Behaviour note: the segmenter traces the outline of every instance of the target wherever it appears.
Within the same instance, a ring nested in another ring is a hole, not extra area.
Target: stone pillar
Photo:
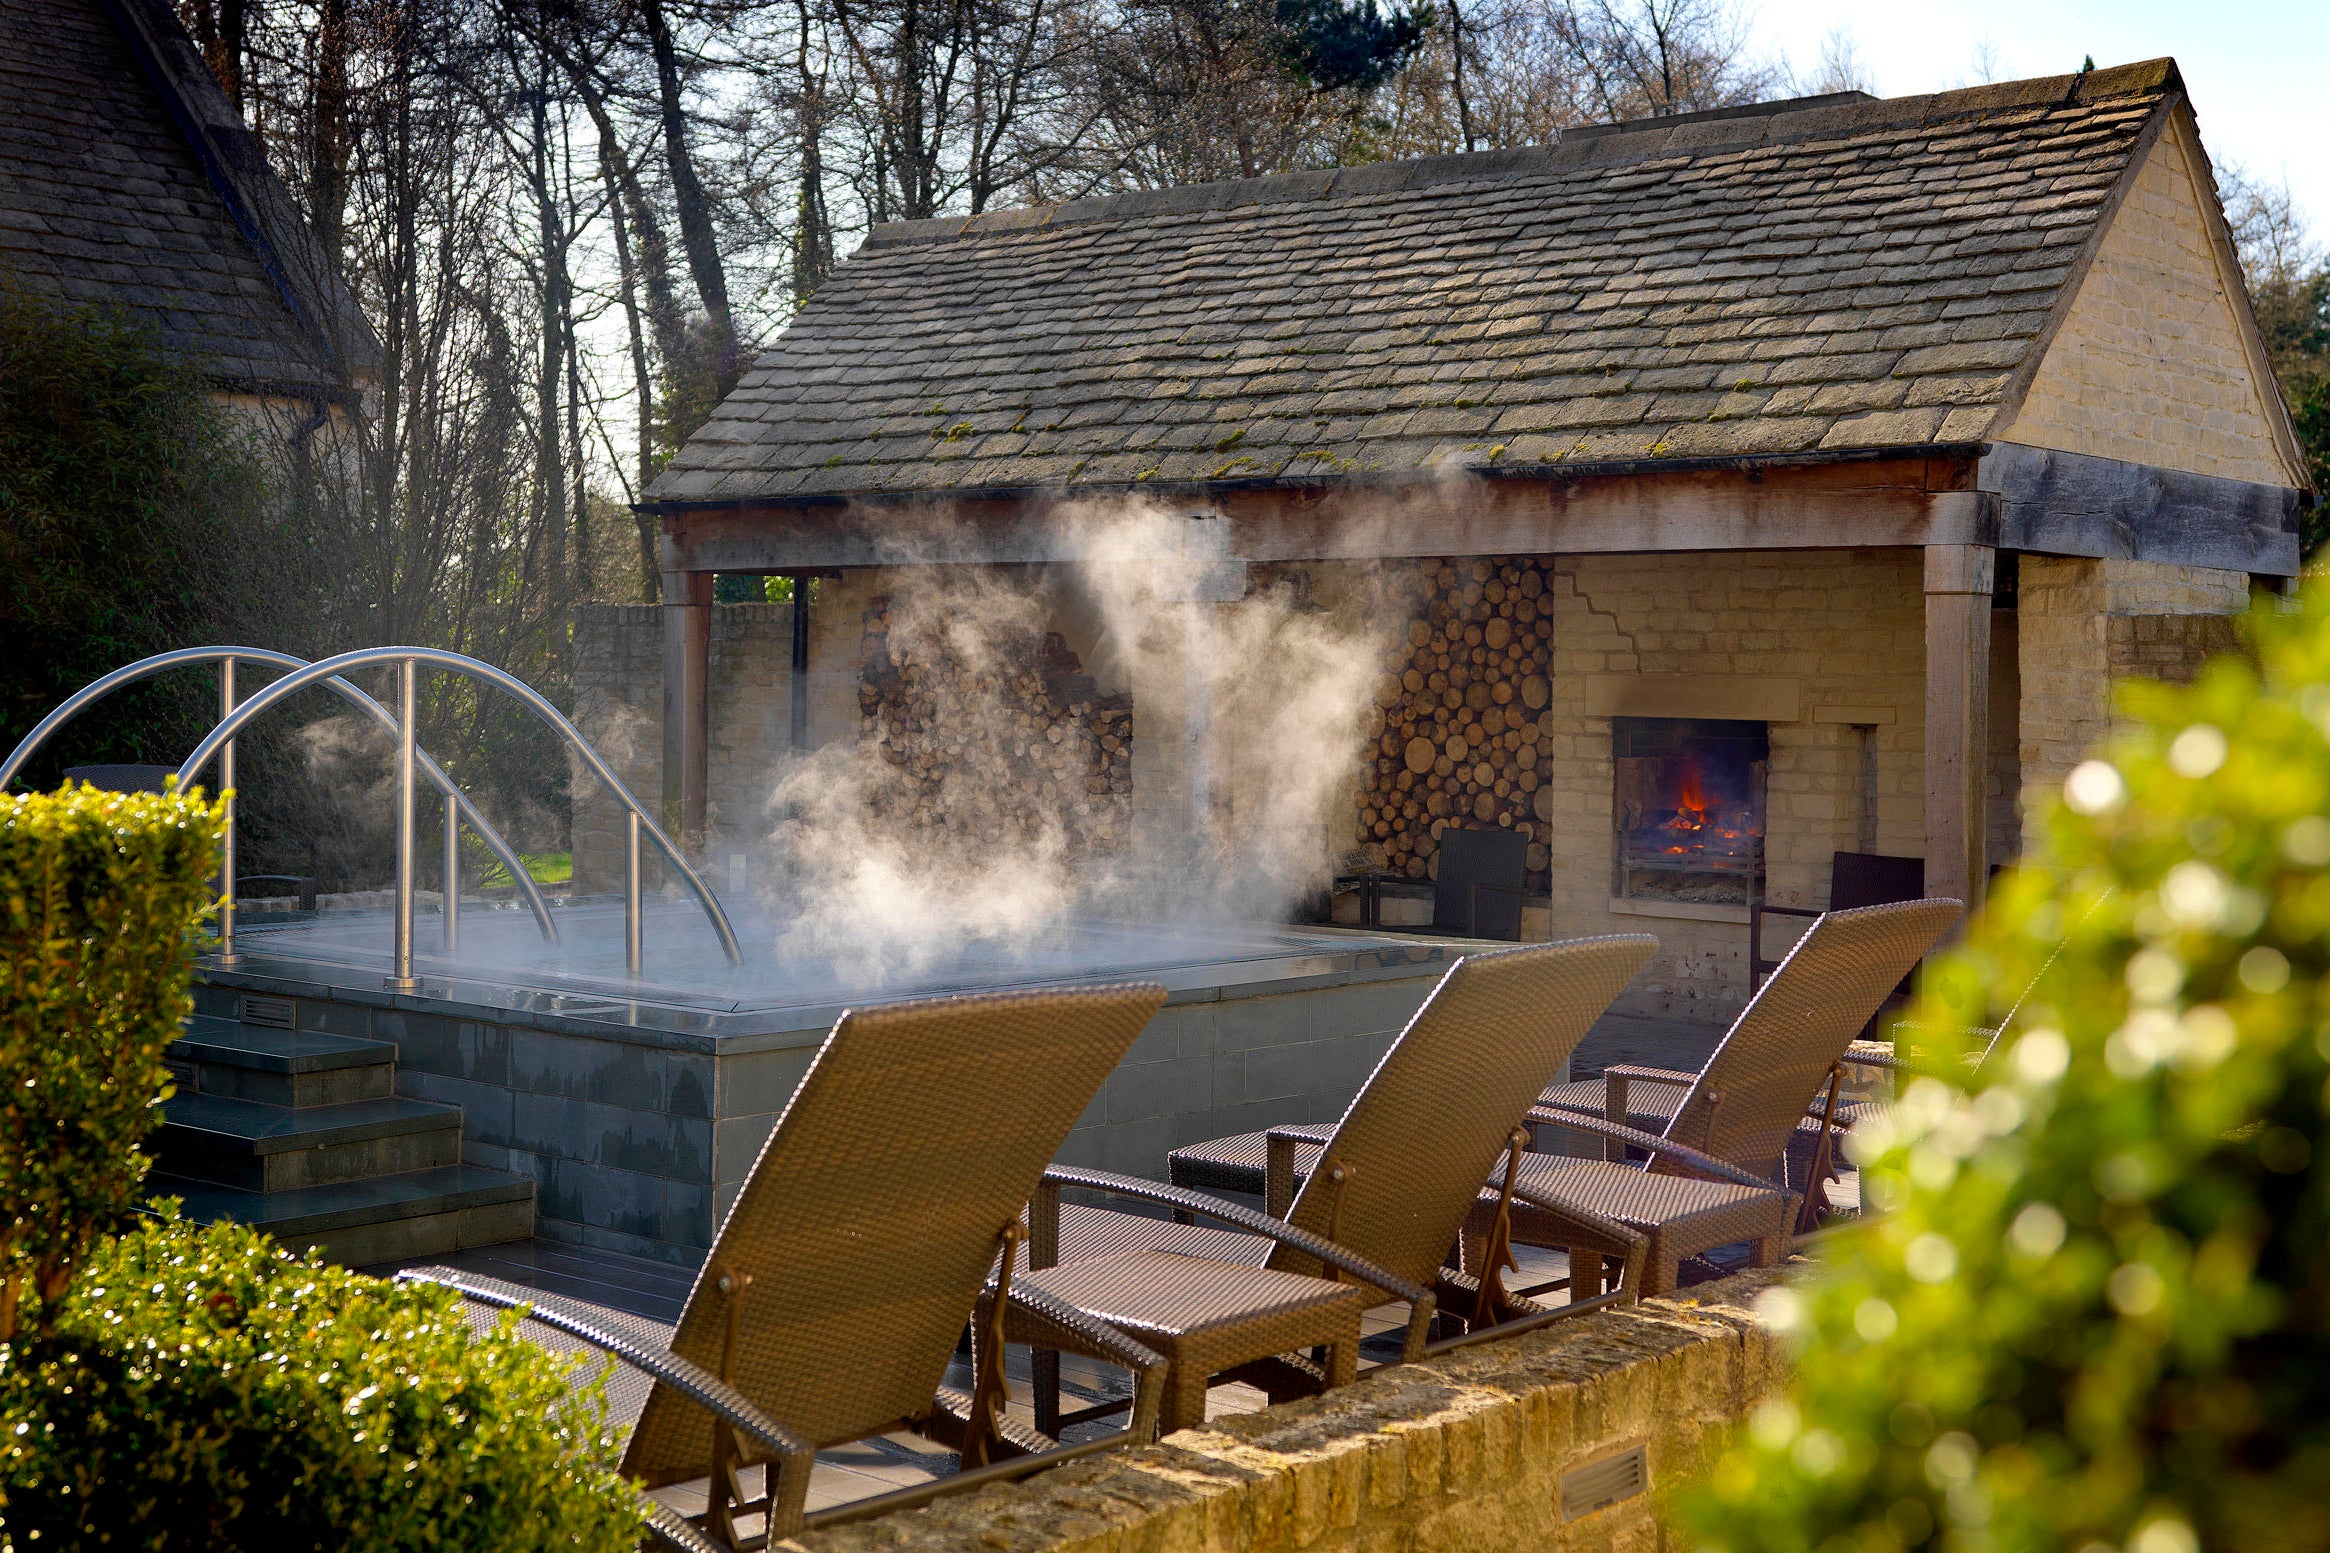
[[[1983,894],[1987,861],[1985,788],[1988,769],[1990,622],[1996,551],[1985,545],[1944,545],[1925,548],[1926,723],[1925,888],[1929,896],[1957,898],[1975,909]]]
[[[666,572],[663,577],[664,618],[663,815],[665,829],[692,855],[701,849],[707,821],[709,778],[709,703],[711,616],[714,576],[708,572]]]

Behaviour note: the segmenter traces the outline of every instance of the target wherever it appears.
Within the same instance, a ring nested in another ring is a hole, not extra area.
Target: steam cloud
[[[887,631],[895,649],[947,667],[934,726],[947,758],[942,799],[921,801],[875,739],[838,741],[788,761],[773,785],[770,829],[756,863],[758,933],[780,961],[824,960],[863,983],[908,978],[971,952],[988,959],[1047,947],[1079,918],[1182,924],[1276,919],[1330,876],[1330,814],[1349,793],[1396,612],[1372,569],[1335,567],[1336,609],[1312,597],[1309,576],[1279,577],[1232,560],[1216,539],[1225,522],[1183,518],[1152,502],[1108,501],[1063,506],[1055,518],[1074,564],[1008,568],[904,564],[894,573]],[[1045,787],[1029,756],[1031,739],[1091,738],[1088,726],[1046,731],[990,688],[1027,669],[1028,645],[1063,616],[1089,623],[1095,646],[1085,666],[1105,683],[1136,692],[1131,821],[1120,828],[1093,813],[1111,798],[1069,783]]]

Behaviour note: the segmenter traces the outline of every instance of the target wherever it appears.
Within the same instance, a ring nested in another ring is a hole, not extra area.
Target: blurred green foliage
[[[162,1055],[189,1011],[194,928],[210,904],[223,818],[219,806],[194,795],[118,794],[78,785],[53,794],[0,794],[0,1101],[0,1342],[16,1332],[25,1296],[51,1303],[62,1293],[90,1236],[133,1208],[149,1162],[138,1144],[161,1118],[156,1102],[169,1091]]]
[[[350,1553],[426,1548],[473,1553],[627,1553],[641,1540],[636,1493],[599,1462],[607,1454],[601,1386],[513,1333],[514,1316],[474,1332],[452,1290],[393,1284],[290,1255],[253,1230],[226,1224],[203,1229],[165,1218],[95,1246],[49,1332],[0,1347],[0,1553],[91,1547],[149,1550],[327,1550]]]
[[[148,654],[218,637],[248,624],[238,563],[267,530],[275,481],[245,428],[215,404],[201,375],[166,356],[150,321],[102,307],[63,308],[35,296],[0,270],[0,577],[0,737],[12,744],[58,702],[97,676]],[[77,719],[70,747],[36,763],[34,784],[54,783],[62,763],[151,760],[157,750],[188,746],[207,729],[214,698],[207,673],[134,686]]]
[[[1677,1507],[1699,1547],[1729,1553],[2046,1550],[2145,1553],[2330,1547],[2330,863],[2330,589],[2311,587],[2297,612],[2251,617],[2256,663],[2223,658],[2187,690],[2134,684],[2121,697],[2129,725],[2072,775],[2027,864],[2003,878],[1966,944],[1928,975],[1917,1019],[1935,1030],[1991,1026],[2044,966],[2046,973],[1969,1092],[1933,1077],[1910,1080],[1890,1118],[1852,1143],[1876,1217],[1827,1251],[1808,1280],[1766,1295],[1764,1309],[1798,1344],[1793,1389],[1763,1405],[1728,1455]]]

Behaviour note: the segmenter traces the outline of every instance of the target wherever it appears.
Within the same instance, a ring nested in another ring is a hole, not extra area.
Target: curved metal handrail
[[[312,663],[284,676],[244,700],[201,741],[178,770],[180,784],[185,785],[248,723],[299,689],[351,669],[375,664],[428,665],[456,672],[509,693],[557,730],[603,785],[626,809],[631,823],[652,838],[670,866],[688,883],[719,939],[730,965],[742,965],[741,951],[723,908],[684,856],[602,758],[556,708],[525,682],[494,666],[449,650],[399,646],[356,650]],[[637,911],[635,887],[629,900],[635,937]]]
[[[254,662],[289,671],[306,669],[311,661],[273,650],[235,646],[180,649],[151,656],[103,675],[61,703],[25,736],[0,765],[0,791],[5,789],[49,736],[84,708],[121,687],[174,668],[211,663]],[[416,749],[416,762],[436,789],[455,804],[462,819],[509,872],[546,942],[558,943],[558,933],[543,896],[515,850],[431,757]],[[373,721],[394,735],[399,726],[395,715],[359,687],[335,676],[325,686],[370,715]],[[230,878],[226,883],[231,900],[234,884]]]

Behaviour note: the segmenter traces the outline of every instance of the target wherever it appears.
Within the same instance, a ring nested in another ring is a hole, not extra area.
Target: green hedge
[[[1991,1025],[2061,943],[2065,946],[1971,1094],[1929,1077],[1907,1084],[1893,1123],[1857,1140],[1866,1196],[1884,1212],[1831,1251],[1802,1286],[1767,1295],[1767,1312],[1800,1343],[1791,1392],[1762,1406],[1730,1453],[1680,1507],[1700,1547],[1730,1553],[1893,1553],[1930,1547],[1961,1553],[2195,1553],[2198,1548],[2330,1548],[2330,853],[2330,588],[2312,587],[2294,615],[2261,612],[2249,625],[2259,664],[2218,660],[2189,691],[2135,685],[2121,699],[2133,725],[2073,773],[2028,865],[2003,880],[1965,947],[1929,976],[1918,1018],[1931,1029]]]
[[[92,1246],[51,1330],[0,1348],[0,1550],[87,1548],[194,1550],[460,1550],[464,1553],[519,1553],[552,1548],[611,1553],[636,1547],[642,1530],[634,1490],[604,1468],[603,1405],[595,1383],[570,1389],[571,1365],[512,1335],[512,1317],[473,1332],[456,1296],[438,1287],[404,1287],[290,1255],[248,1228],[157,1221]]]
[[[79,786],[51,794],[0,795],[0,1073],[8,1076],[0,1114],[0,1342],[15,1332],[24,1293],[46,1302],[60,1295],[90,1234],[132,1208],[149,1162],[137,1145],[159,1120],[158,1100],[169,1088],[161,1056],[188,1013],[193,929],[211,902],[221,825],[219,809],[199,796],[119,794]]]

